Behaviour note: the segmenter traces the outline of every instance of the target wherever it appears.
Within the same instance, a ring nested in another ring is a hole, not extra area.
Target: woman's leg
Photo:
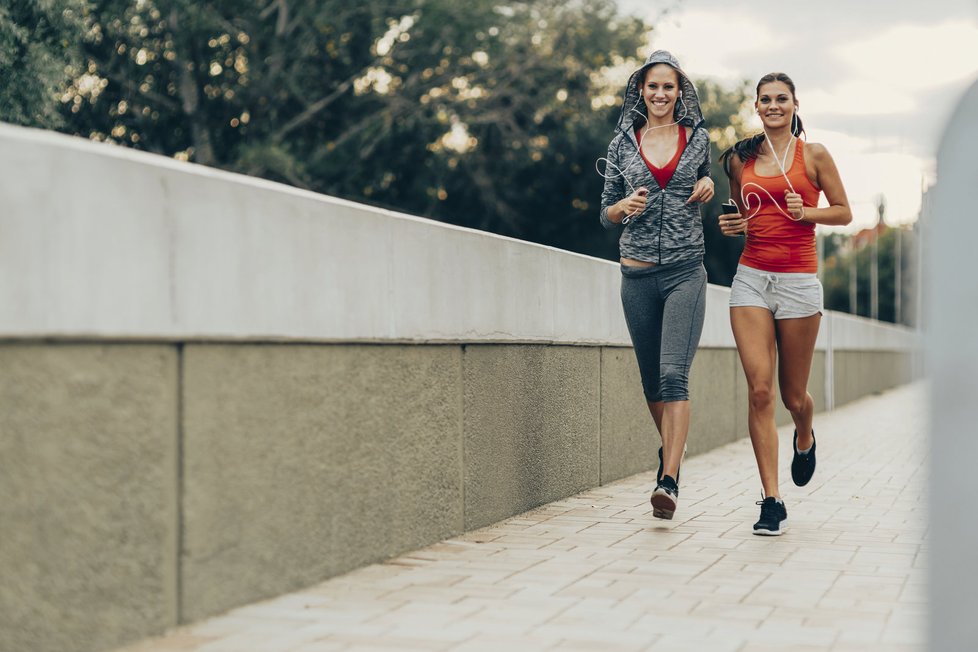
[[[778,479],[778,437],[774,414],[774,376],[777,352],[775,323],[772,313],[766,308],[749,306],[730,308],[731,323],[738,351],[748,384],[748,427],[765,497],[772,496],[780,498]]]
[[[779,387],[783,403],[791,414],[798,434],[797,445],[800,452],[810,448],[813,442],[812,423],[814,408],[813,400],[807,389],[816,340],[820,324],[821,314],[816,314],[810,317],[778,320],[776,324],[778,355],[778,367]]]
[[[706,295],[706,269],[699,266],[664,278],[663,283],[667,293],[663,310],[660,363],[660,378],[663,406],[660,431],[663,439],[663,474],[677,479],[689,431],[691,405],[689,400],[688,375],[698,346],[704,323]]]
[[[644,394],[655,425],[661,436],[663,407],[661,399],[658,373],[660,356],[663,300],[658,290],[658,282],[653,274],[640,275],[636,272],[623,272],[621,288],[621,296],[625,318],[641,376]]]
[[[661,439],[663,412],[665,404],[661,401],[647,401],[648,408],[653,418],[656,428],[659,433]]]
[[[674,479],[678,478],[681,463],[687,440],[690,420],[690,400],[664,402],[661,432],[663,442],[663,476],[668,475]]]

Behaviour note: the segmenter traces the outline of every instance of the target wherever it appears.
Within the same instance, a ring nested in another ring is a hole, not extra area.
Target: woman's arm
[[[704,158],[697,170],[697,179],[700,179],[709,177],[711,166],[711,150],[708,133],[704,127],[701,127],[707,139]],[[690,138],[691,134],[687,134],[687,138]]]
[[[720,214],[719,219],[721,232],[728,236],[738,236],[746,233],[746,221],[743,217],[745,210],[741,197],[741,185],[740,180],[743,167],[743,163],[736,153],[731,153],[727,159],[727,171],[729,182],[730,199],[738,206],[738,213],[732,214]]]
[[[619,167],[617,138],[609,144],[604,172],[605,180],[604,187],[601,198],[600,221],[603,227],[607,229],[613,228],[621,222],[623,214],[615,208],[618,202],[624,195],[623,189],[624,185],[621,171]]]
[[[822,208],[802,206],[800,194],[786,193],[788,211],[801,221],[832,226],[841,226],[849,224],[852,219],[851,211],[844,186],[834,161],[825,146],[814,143],[805,145],[805,152],[811,159],[814,168],[816,185],[822,189],[830,206]]]
[[[707,135],[707,143],[705,149],[705,154],[701,163],[697,169],[697,180],[694,186],[693,191],[685,203],[689,204],[698,201],[705,203],[711,200],[714,194],[714,183],[710,176],[710,167],[711,159],[709,139]],[[704,129],[704,134],[708,133]],[[690,138],[689,133],[686,138]]]
[[[641,214],[645,209],[647,200],[648,190],[644,187],[640,187],[632,194],[618,202],[609,208],[608,213],[609,219],[618,225],[622,222],[626,216],[633,216]]]
[[[622,221],[627,215],[641,213],[645,208],[647,191],[644,187],[627,196],[623,174],[620,165],[618,153],[618,142],[612,141],[607,153],[607,163],[605,169],[605,183],[601,201],[600,220],[602,225],[607,229],[620,225]]]

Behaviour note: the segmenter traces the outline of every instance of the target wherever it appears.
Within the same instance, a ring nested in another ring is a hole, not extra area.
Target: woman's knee
[[[807,405],[809,399],[807,391],[786,391],[782,390],[782,403],[789,412],[795,413],[804,411]]]
[[[645,398],[648,403],[658,403],[663,400],[662,395],[661,387],[651,387],[647,385],[643,385],[643,391]]]
[[[755,411],[763,411],[772,409],[774,404],[775,397],[772,385],[763,384],[765,385],[756,385],[749,388],[749,400],[750,408]]]
[[[660,383],[662,400],[669,401],[677,401],[688,400],[689,396],[688,389],[688,367],[677,365],[663,364],[660,369]]]

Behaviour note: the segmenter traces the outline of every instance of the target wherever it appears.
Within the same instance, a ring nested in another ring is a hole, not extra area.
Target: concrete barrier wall
[[[126,150],[0,125],[0,192],[8,206],[0,215],[0,539],[0,649],[68,652],[105,649],[254,600],[285,592],[654,466],[657,444],[619,306],[616,264],[354,204]],[[810,386],[819,410],[904,382],[914,373],[914,332],[828,312],[818,342]],[[746,436],[746,386],[727,321],[727,289],[710,286],[703,341],[691,371],[692,419],[689,450],[692,455]]]
[[[177,353],[171,345],[40,344],[0,345],[0,615],[0,651],[98,650],[157,631],[176,621],[177,577],[177,506],[178,464]]]
[[[183,537],[180,575],[182,620],[194,620],[252,600],[309,584],[311,578],[331,576],[464,531],[462,448],[460,425],[461,354],[458,346],[188,345],[183,350]]]

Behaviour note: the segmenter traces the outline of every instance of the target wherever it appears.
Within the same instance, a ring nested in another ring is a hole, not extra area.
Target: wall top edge
[[[540,345],[631,348],[631,341],[619,339],[590,339],[578,338],[474,336],[470,335],[455,337],[319,337],[273,334],[261,334],[243,335],[220,333],[203,334],[98,332],[94,331],[62,332],[0,332],[0,344],[162,344],[219,344],[351,345]],[[838,342],[833,345],[833,350],[894,351],[915,351],[923,348],[920,333],[912,331],[898,341],[879,341],[874,344]],[[733,343],[701,341],[699,349],[734,349]],[[816,346],[816,350],[823,351],[828,347],[821,340]]]
[[[218,180],[252,188],[266,190],[331,206],[363,210],[397,219],[524,246],[591,261],[615,268],[619,265],[612,261],[511,237],[452,224],[387,208],[362,203],[295,187],[290,185],[191,162],[181,161],[157,154],[129,148],[111,143],[96,142],[79,137],[52,131],[9,124],[0,122],[0,139],[21,141],[27,144],[41,144],[97,156],[125,161],[152,168],[174,172],[185,175]]]

